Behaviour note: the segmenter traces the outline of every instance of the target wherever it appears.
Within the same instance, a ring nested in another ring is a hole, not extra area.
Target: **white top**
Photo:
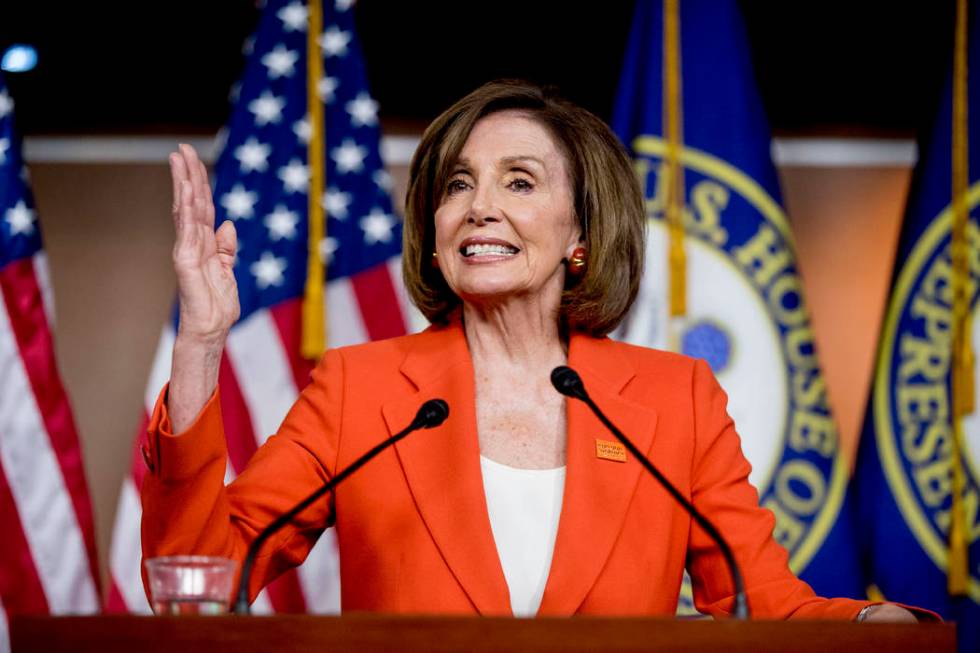
[[[487,505],[493,534],[505,578],[509,589],[511,606],[515,616],[534,616],[539,608],[550,570],[561,507],[566,470],[564,466],[552,469],[520,469],[501,464],[481,456],[481,466]]]

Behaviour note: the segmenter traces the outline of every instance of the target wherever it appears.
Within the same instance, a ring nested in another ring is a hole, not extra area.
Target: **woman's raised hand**
[[[171,154],[169,159],[173,182],[173,214],[176,236],[173,252],[173,261],[178,283],[179,325],[173,351],[171,375],[167,402],[172,431],[178,435],[189,427],[214,392],[218,380],[221,358],[227,333],[240,314],[239,298],[233,268],[238,238],[233,223],[228,220],[215,232],[215,210],[205,167],[192,147],[181,144],[178,152]]]
[[[222,346],[228,331],[237,319],[240,311],[237,287],[233,270],[237,241],[236,231],[231,221],[224,222],[218,230],[214,230],[215,210],[205,167],[191,145],[181,144],[178,152],[171,154],[169,160],[173,183],[173,214],[176,236],[173,252],[173,262],[177,278],[180,316],[178,337],[194,340],[206,345]]]

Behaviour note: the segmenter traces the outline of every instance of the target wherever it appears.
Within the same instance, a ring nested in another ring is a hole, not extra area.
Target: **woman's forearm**
[[[167,407],[173,433],[178,435],[184,432],[194,421],[216,388],[224,344],[224,337],[211,340],[201,340],[184,336],[178,334],[174,345],[169,393],[167,400]]]

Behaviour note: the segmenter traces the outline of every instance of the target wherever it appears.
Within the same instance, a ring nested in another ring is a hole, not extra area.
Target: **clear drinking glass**
[[[233,582],[238,565],[237,561],[219,557],[183,555],[153,558],[145,561],[149,579],[153,610],[156,615],[210,615],[227,613],[229,608]]]

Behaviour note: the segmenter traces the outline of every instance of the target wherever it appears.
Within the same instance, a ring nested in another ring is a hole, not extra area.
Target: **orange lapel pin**
[[[597,458],[618,462],[627,462],[627,453],[625,448],[621,443],[602,440],[597,438],[595,442]]]

